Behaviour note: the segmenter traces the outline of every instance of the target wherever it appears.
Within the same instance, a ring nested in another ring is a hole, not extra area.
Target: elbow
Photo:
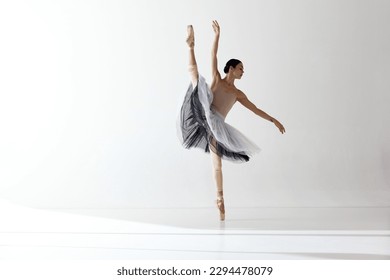
[[[255,114],[261,117],[264,117],[265,116],[264,112],[256,107],[255,113],[257,113]]]

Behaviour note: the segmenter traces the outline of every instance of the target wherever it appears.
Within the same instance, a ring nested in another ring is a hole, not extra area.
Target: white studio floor
[[[0,200],[0,259],[15,260],[37,259],[80,260],[112,260],[135,259],[139,260],[158,259],[249,259],[294,260],[298,259],[313,260],[317,259],[390,260],[390,208],[228,208],[226,222],[219,222],[216,208],[156,209],[35,209]]]

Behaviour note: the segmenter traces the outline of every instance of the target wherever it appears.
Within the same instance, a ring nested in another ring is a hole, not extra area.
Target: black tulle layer
[[[198,92],[198,85],[192,91],[188,91],[185,97],[180,113],[180,125],[183,141],[183,146],[188,149],[195,147],[200,148],[209,154],[210,149],[222,158],[238,162],[246,162],[249,160],[249,156],[244,154],[231,151],[223,146],[222,144],[216,141],[207,122],[204,109],[199,99]]]

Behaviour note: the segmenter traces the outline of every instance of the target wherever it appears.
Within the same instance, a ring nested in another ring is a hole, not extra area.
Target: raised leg
[[[195,41],[194,35],[194,31],[192,25],[189,25],[187,28],[188,36],[186,41],[189,47],[189,71],[191,78],[192,83],[194,88],[197,84],[198,78],[198,70],[194,51]]]

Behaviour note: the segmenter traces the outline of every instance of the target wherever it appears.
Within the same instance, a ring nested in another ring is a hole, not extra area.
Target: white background
[[[213,39],[212,20],[217,19],[221,26],[219,65],[221,72],[226,61],[232,57],[244,61],[245,73],[243,79],[236,83],[258,107],[280,120],[288,131],[284,136],[271,124],[236,104],[227,120],[260,146],[263,151],[245,164],[224,163],[225,197],[230,206],[310,207],[315,206],[342,207],[373,207],[390,206],[390,135],[388,106],[390,102],[390,2],[377,0],[286,1],[199,1],[151,1],[1,1],[0,15],[0,197],[35,207],[48,208],[201,207],[212,206],[215,193],[210,157],[199,150],[186,150],[181,147],[176,136],[176,118],[180,102],[189,84],[187,69],[188,53],[185,42],[187,24],[194,24],[196,39],[196,53],[201,73],[210,81],[210,51]]]

